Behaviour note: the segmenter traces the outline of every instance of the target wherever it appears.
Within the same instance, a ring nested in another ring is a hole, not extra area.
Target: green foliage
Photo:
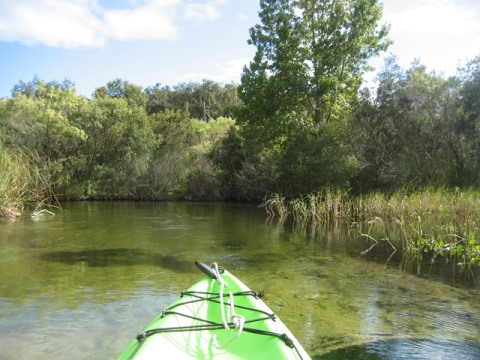
[[[279,174],[279,165],[280,157],[277,149],[260,149],[253,143],[245,141],[244,137],[236,126],[231,128],[227,135],[213,150],[212,155],[220,184],[222,197],[229,200],[256,201],[260,201],[267,195],[273,192],[279,192],[278,184]]]
[[[234,124],[233,120],[229,118],[220,118],[207,122],[189,118],[183,111],[167,111],[152,115],[152,119],[157,136],[162,138],[162,142],[157,148],[152,157],[147,179],[152,196],[159,199],[170,198],[186,198],[196,200],[212,200],[219,199],[221,195],[218,187],[216,174],[210,154]]]
[[[22,94],[28,97],[35,97],[40,98],[45,91],[57,90],[62,92],[67,91],[71,91],[75,92],[75,84],[71,81],[65,78],[63,82],[54,81],[46,82],[38,78],[38,76],[34,76],[34,77],[30,82],[26,83],[21,81],[13,87],[11,92],[13,97],[19,94]]]
[[[357,96],[357,82],[367,59],[386,46],[386,28],[373,26],[380,10],[376,2],[285,1],[262,1],[261,24],[253,27],[251,42],[258,47],[256,56],[244,72],[240,88],[241,102],[234,84],[223,85],[205,80],[201,83],[180,84],[172,88],[158,85],[145,89],[118,78],[97,89],[92,100],[78,96],[72,82],[48,82],[38,79],[16,85],[10,98],[0,100],[0,141],[4,164],[11,164],[18,155],[19,171],[27,162],[36,175],[30,174],[29,191],[36,198],[95,198],[229,200],[260,201],[273,192],[292,202],[290,211],[303,220],[315,212],[307,206],[322,208],[317,201],[303,202],[302,194],[315,194],[327,188],[350,189],[352,194],[371,194],[373,198],[381,198],[377,190],[390,192],[400,188],[416,189],[478,186],[480,165],[478,134],[480,79],[478,56],[459,71],[459,76],[445,79],[416,62],[407,70],[400,68],[392,57],[378,75],[378,86],[374,95],[365,90]],[[434,211],[443,219],[456,216],[442,201]],[[363,10],[365,37],[359,35],[357,43],[349,43],[349,37],[358,35]],[[362,51],[367,52],[359,58],[338,60],[344,53]],[[384,200],[357,205],[379,209]],[[327,52],[316,52],[314,44],[330,45]],[[4,173],[5,184],[14,184],[11,179],[23,177]],[[338,61],[346,73],[339,75]],[[226,115],[239,115],[239,122]],[[23,188],[16,185],[6,185],[14,190]],[[465,210],[475,213],[465,202]]]
[[[149,114],[171,110],[189,111],[191,117],[207,121],[220,117],[233,117],[235,112],[241,105],[240,101],[237,94],[237,87],[233,84],[226,84],[222,85],[213,81],[204,80],[200,83],[182,83],[172,88],[158,84],[145,90],[148,97],[146,107]]]
[[[458,121],[456,129],[461,137],[465,139],[464,144],[465,151],[467,156],[464,162],[464,176],[468,178],[469,182],[479,186],[480,184],[480,145],[478,141],[480,133],[480,56],[477,56],[464,67],[460,69],[460,77],[462,81],[461,85],[460,96],[461,111],[458,117]]]
[[[151,164],[146,182],[150,184],[150,191],[152,192],[153,198],[160,199],[185,193],[185,183],[187,175],[188,167],[186,159],[188,158],[188,149],[186,145],[188,138],[188,126],[189,119],[182,111],[167,111],[152,115],[152,122],[155,134],[163,140],[152,156]]]
[[[234,121],[229,118],[224,118],[220,117],[207,123],[203,121],[192,119],[191,124],[192,129],[189,136],[191,144],[188,156],[189,164],[188,169],[188,175],[186,183],[187,197],[191,199],[202,200],[216,200],[222,197],[218,184],[217,176],[214,165],[210,155],[214,149],[226,135],[230,128],[234,126]]]
[[[239,104],[235,86],[231,84],[222,85],[206,80],[200,84],[178,85],[165,99],[174,103],[172,109],[178,107],[186,110],[168,110],[147,114],[147,108],[151,109],[155,96],[168,88],[149,88],[144,92],[142,88],[120,79],[116,79],[97,89],[92,100],[77,95],[72,83],[66,80],[62,83],[48,82],[35,78],[31,82],[18,84],[12,92],[13,97],[0,101],[0,132],[1,144],[8,152],[21,148],[27,153],[38,154],[39,163],[34,167],[44,173],[56,195],[62,198],[95,198],[162,199],[173,198],[213,200],[224,197],[219,184],[218,170],[211,154],[234,125],[234,120],[216,114],[232,114]],[[199,119],[194,119],[189,111],[190,102]]]
[[[279,1],[261,0],[259,14],[261,23],[250,29],[250,44],[256,46],[257,52],[249,67],[244,70],[240,88],[240,95],[245,104],[241,120],[261,131],[262,141],[271,141],[286,134],[290,122],[318,123],[341,118],[361,84],[361,76],[366,69],[368,59],[386,49],[389,43],[385,38],[388,32],[387,27],[377,25],[382,13],[377,1],[367,0],[344,1],[320,0],[311,0],[299,1],[285,0]],[[267,128],[274,128],[271,134]]]
[[[355,172],[356,163],[348,147],[345,143],[345,139],[348,135],[343,124],[336,122],[318,124],[318,131],[313,132],[306,129],[299,129],[298,133],[290,135],[290,141],[286,141],[281,152],[279,166],[282,170],[278,180],[280,191],[289,198],[294,197],[302,193],[310,193],[331,185],[348,188],[350,178]]]
[[[250,29],[250,42],[257,50],[254,58],[242,75],[239,95],[245,105],[239,110],[239,121],[250,159],[267,154],[274,154],[276,169],[270,174],[270,184],[274,184],[287,197],[296,196],[303,192],[310,192],[329,184],[350,187],[349,179],[356,173],[356,162],[348,142],[348,134],[345,125],[350,105],[355,98],[369,59],[387,48],[390,42],[386,39],[388,27],[378,25],[382,12],[378,2],[371,0],[349,1],[313,0],[298,1],[286,0],[279,1],[263,0],[260,4],[260,23]]]
[[[445,80],[435,73],[427,73],[425,67],[415,62],[409,70],[402,70],[395,62],[395,58],[389,58],[384,69],[378,76],[379,82],[376,96],[373,100],[368,93],[357,103],[355,112],[350,119],[350,131],[353,141],[354,150],[361,168],[357,181],[358,185],[363,191],[373,189],[395,189],[409,184],[418,187],[430,185],[437,186],[464,186],[468,169],[464,137],[457,132],[460,82],[455,78]]]
[[[139,107],[134,103],[129,103],[127,99],[121,98],[100,97],[92,101],[78,112],[75,121],[85,132],[89,136],[80,150],[81,155],[77,163],[79,180],[88,184],[86,196],[106,198],[129,198],[134,197],[138,187],[142,186],[138,179],[147,173],[151,155],[158,143],[151,121],[143,108]]]
[[[18,85],[14,90],[14,96],[3,103],[0,109],[0,127],[3,131],[1,136],[4,144],[10,148],[21,148],[38,155],[42,162],[43,171],[48,172],[52,187],[58,192],[68,180],[70,173],[70,166],[69,159],[77,154],[79,147],[83,144],[87,137],[84,131],[72,123],[70,119],[87,101],[84,97],[78,96],[75,89],[66,85],[62,86],[56,83],[47,83],[35,78],[31,83]]]
[[[221,194],[223,198],[230,199],[235,199],[240,192],[238,177],[243,167],[246,157],[243,141],[237,126],[231,126],[227,134],[212,150],[211,157],[215,166]]]
[[[40,83],[38,94],[34,96],[27,96],[17,92],[15,97],[8,99],[2,108],[0,116],[0,126],[4,129],[3,136],[3,141],[10,146],[26,146],[38,152],[40,156],[52,161],[63,159],[75,152],[81,142],[85,140],[86,136],[82,130],[71,124],[68,117],[86,103],[85,99],[76,95],[75,91],[44,87]]]
[[[112,98],[123,99],[127,101],[131,106],[135,106],[143,108],[146,106],[147,99],[147,95],[143,91],[141,87],[120,79],[116,79],[107,83],[106,85],[96,89],[93,95],[94,98]]]

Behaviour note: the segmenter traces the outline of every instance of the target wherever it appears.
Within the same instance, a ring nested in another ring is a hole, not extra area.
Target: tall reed
[[[278,214],[283,220],[291,214],[295,223],[306,224],[317,224],[321,225],[338,224],[342,222],[350,220],[353,215],[352,210],[352,202],[348,192],[333,188],[326,188],[316,193],[303,196],[295,199],[289,200],[279,194],[273,194],[270,198],[266,198],[261,205],[266,211],[269,217]]]
[[[283,217],[292,215],[294,221],[314,223],[321,225],[341,224],[343,222],[361,222],[368,221],[376,217],[382,218],[386,222],[398,222],[413,223],[420,216],[425,224],[443,224],[452,223],[464,225],[470,228],[474,225],[475,220],[480,218],[480,191],[473,189],[462,190],[458,189],[430,188],[415,192],[408,192],[400,190],[392,194],[374,193],[358,196],[352,196],[348,191],[332,188],[326,188],[315,193],[289,200],[279,194],[275,194],[265,199],[262,205],[269,215],[277,214]]]
[[[20,216],[24,211],[27,204],[37,205],[42,203],[51,196],[50,186],[48,176],[43,173],[37,157],[32,154],[28,155],[19,149],[8,149],[0,144],[0,217],[7,218],[12,218]]]
[[[380,235],[381,240],[387,240],[394,250],[396,245],[401,245],[404,250],[418,253],[421,258],[421,253],[455,256],[467,264],[480,263],[480,233],[477,229],[480,216],[480,191],[475,189],[464,189],[428,188],[418,191],[400,190],[392,194],[376,193],[353,197],[349,192],[331,188],[326,188],[316,193],[289,200],[277,194],[262,203],[269,214],[280,213],[283,222],[287,216],[293,216],[294,223],[306,226],[349,226],[354,222],[361,228],[369,228],[368,232],[362,235],[374,240],[370,232],[374,230],[371,224],[381,224],[384,233]],[[387,232],[391,231],[396,236],[390,236]]]
[[[277,213],[281,221],[285,220],[289,213],[289,208],[286,201],[284,197],[279,194],[274,194],[269,198],[266,197],[260,206],[261,207],[265,208],[266,212],[267,212],[268,216],[273,218]]]

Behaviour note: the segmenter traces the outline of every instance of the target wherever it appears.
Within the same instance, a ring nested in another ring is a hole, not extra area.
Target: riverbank
[[[260,206],[264,208],[269,218],[276,218],[281,223],[289,219],[299,227],[358,227],[361,235],[371,241],[371,248],[366,249],[365,253],[382,241],[388,244],[393,252],[399,247],[422,260],[424,253],[433,256],[449,256],[465,266],[480,265],[480,233],[477,227],[477,223],[480,216],[480,191],[476,189],[467,189],[427,188],[417,191],[402,189],[392,193],[373,192],[365,195],[353,195],[349,192],[338,188],[324,188],[323,190],[297,198],[287,200],[278,193],[266,198]],[[38,204],[46,204],[56,199],[49,180],[43,174],[33,157],[29,157],[22,153],[0,148],[0,218],[13,218],[21,216],[28,205],[41,210]]]

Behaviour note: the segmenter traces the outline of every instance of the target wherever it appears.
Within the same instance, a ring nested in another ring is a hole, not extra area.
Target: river
[[[146,324],[181,292],[203,276],[194,266],[194,261],[215,262],[228,269],[254,290],[265,290],[264,300],[292,331],[313,359],[480,359],[480,292],[477,280],[466,285],[442,280],[441,269],[431,274],[414,275],[390,264],[358,255],[362,249],[352,248],[359,236],[355,229],[346,232],[331,230],[312,234],[266,221],[264,211],[253,206],[233,204],[98,202],[64,203],[64,209],[55,215],[0,223],[0,359],[114,359]]]

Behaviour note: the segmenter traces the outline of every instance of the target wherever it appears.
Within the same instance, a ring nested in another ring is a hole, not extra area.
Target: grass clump
[[[361,234],[376,243],[374,236],[371,232],[381,224],[379,238],[388,242],[396,252],[396,245],[406,252],[415,253],[420,259],[424,253],[454,257],[464,265],[480,264],[480,235],[477,225],[480,214],[480,190],[468,189],[427,188],[420,191],[410,192],[402,189],[392,194],[374,193],[353,197],[349,192],[331,188],[327,188],[317,193],[289,200],[278,194],[264,201],[263,205],[266,209],[269,216],[276,213],[282,214],[282,221],[291,215],[295,223],[310,227],[341,226],[350,227],[354,222],[359,228],[368,229],[367,234]]]
[[[27,205],[42,204],[49,196],[50,185],[47,177],[43,175],[37,158],[32,155],[29,156],[19,149],[8,149],[0,144],[0,218],[13,218],[21,216]]]
[[[352,203],[349,193],[338,189],[326,188],[314,194],[311,194],[294,199],[288,200],[280,194],[274,194],[270,197],[265,199],[261,206],[266,210],[268,217],[274,217],[277,213],[283,221],[291,214],[294,222],[300,224],[313,224],[322,225],[339,224],[352,218]]]

